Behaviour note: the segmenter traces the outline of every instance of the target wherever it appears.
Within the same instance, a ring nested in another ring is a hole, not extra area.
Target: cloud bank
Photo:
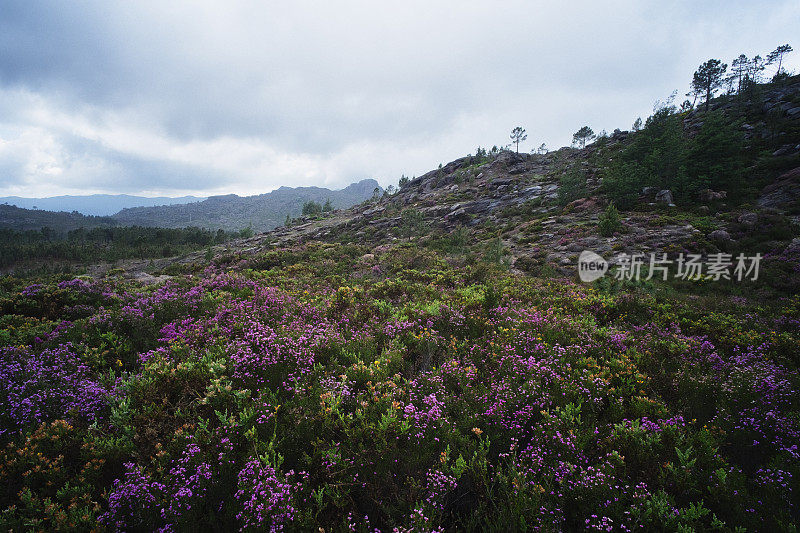
[[[387,186],[403,175],[417,175],[481,146],[504,145],[513,126],[522,125],[528,132],[527,151],[544,142],[552,148],[568,144],[575,129],[587,123],[597,131],[628,127],[637,116],[648,116],[654,101],[677,89],[682,96],[697,64],[713,56],[728,61],[740,53],[763,55],[794,37],[800,24],[800,5],[794,0],[767,2],[651,2],[629,1],[550,3],[539,2],[411,1],[389,5],[373,2],[149,1],[122,3],[102,1],[58,2],[8,0],[0,11],[0,184],[0,195],[42,196],[106,192],[157,195],[257,194],[283,186],[316,185],[337,188],[370,176]],[[788,69],[800,63],[790,54]]]

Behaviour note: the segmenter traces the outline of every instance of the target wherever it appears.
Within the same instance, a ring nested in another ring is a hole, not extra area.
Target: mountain
[[[111,227],[119,225],[112,217],[87,216],[77,212],[60,212],[26,209],[10,205],[0,204],[0,230],[13,230],[17,231],[38,230],[46,227],[56,232],[61,233],[80,228]]]
[[[340,190],[332,190],[316,187],[282,187],[269,193],[259,195],[243,197],[234,194],[211,197],[203,201],[179,205],[152,207],[139,207],[123,209],[113,217],[119,224],[174,228],[192,226],[213,229],[236,230],[250,226],[256,231],[266,231],[283,224],[287,216],[294,217],[300,216],[304,202],[313,201],[320,203],[330,200],[334,208],[339,209],[348,208],[365,200],[371,198],[376,188],[380,189],[379,183],[372,179],[365,179]]]
[[[206,198],[193,196],[173,197],[150,197],[126,195],[95,194],[93,195],[69,195],[40,198],[30,198],[14,196],[0,197],[0,204],[7,204],[27,209],[38,209],[50,211],[62,211],[69,212],[76,211],[84,215],[103,216],[110,216],[126,208],[145,206],[156,206],[182,204],[201,201]]]

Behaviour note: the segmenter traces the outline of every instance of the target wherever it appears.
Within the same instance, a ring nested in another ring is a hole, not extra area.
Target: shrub
[[[401,227],[400,227],[402,235],[406,237],[420,236],[427,233],[427,225],[423,213],[416,209],[408,208],[401,213]]]
[[[616,232],[620,230],[622,226],[619,212],[612,202],[610,203],[599,218],[598,227],[601,235],[607,237],[611,236]]]
[[[313,216],[321,214],[323,211],[323,206],[317,202],[313,201],[308,201],[303,204],[302,211],[303,216]]]
[[[571,169],[561,176],[558,192],[558,199],[559,205],[564,206],[577,199],[584,198],[587,194],[586,178],[580,170],[576,169]]]

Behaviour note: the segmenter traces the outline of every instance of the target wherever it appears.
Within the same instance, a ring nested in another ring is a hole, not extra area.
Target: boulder
[[[496,178],[487,185],[490,190],[495,189],[499,189],[502,187],[511,185],[516,181],[512,178]]]
[[[721,229],[713,231],[707,235],[708,239],[714,242],[726,242],[731,240],[730,234],[726,231]]]
[[[530,162],[530,155],[523,153],[518,153],[506,150],[501,152],[490,166],[493,170],[502,169],[508,174],[513,175],[522,173],[528,170]]]
[[[739,223],[749,227],[755,226],[758,221],[758,214],[751,212],[747,212],[740,215],[737,219]]]
[[[727,198],[727,191],[719,191],[717,192],[710,189],[704,189],[699,192],[700,196],[700,200],[704,202],[708,202],[720,200]]]
[[[655,198],[656,202],[665,203],[669,205],[674,205],[673,196],[671,190],[665,190],[661,190],[657,193]]]
[[[794,153],[796,149],[795,145],[791,144],[787,144],[780,147],[780,148],[773,152],[772,156],[779,156],[788,155]]]
[[[566,209],[573,211],[579,212],[584,211],[595,211],[599,210],[599,203],[596,197],[589,198],[583,198],[575,200],[566,205]]]
[[[784,255],[791,255],[800,254],[800,237],[793,239],[784,251]]]
[[[372,208],[365,211],[363,213],[364,216],[369,216],[383,212],[385,210],[385,206],[378,206],[373,208]]]
[[[466,210],[467,209],[463,208],[458,208],[452,211],[445,216],[445,219],[449,221],[455,221],[459,220],[463,221],[465,220],[469,220],[469,215]]]

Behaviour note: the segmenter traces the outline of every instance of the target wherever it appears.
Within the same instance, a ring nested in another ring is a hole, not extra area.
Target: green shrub
[[[616,232],[620,230],[622,226],[619,212],[612,202],[599,217],[598,227],[601,235],[607,237],[611,236]]]
[[[575,200],[586,197],[587,193],[587,189],[586,178],[581,170],[575,169],[571,169],[561,176],[558,192],[558,201],[559,205],[564,206]]]
[[[303,204],[302,211],[303,216],[312,216],[321,214],[323,211],[323,206],[317,202],[313,201],[308,201]]]
[[[428,227],[423,215],[418,209],[408,208],[401,213],[401,231],[403,236],[408,237],[421,236],[427,233]]]

